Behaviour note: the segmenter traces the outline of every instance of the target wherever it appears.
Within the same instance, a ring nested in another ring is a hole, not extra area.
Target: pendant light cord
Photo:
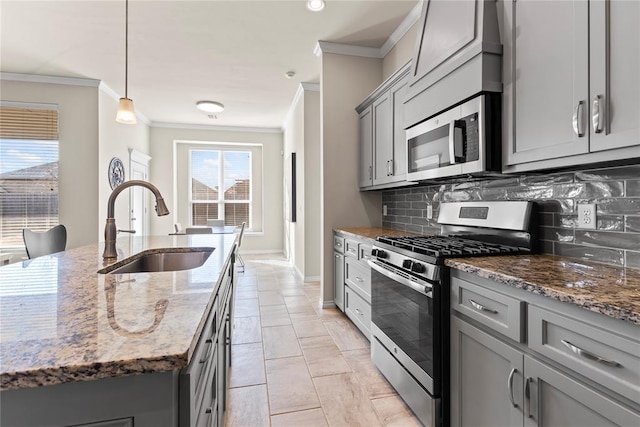
[[[128,0],[125,0],[125,98],[128,98]]]

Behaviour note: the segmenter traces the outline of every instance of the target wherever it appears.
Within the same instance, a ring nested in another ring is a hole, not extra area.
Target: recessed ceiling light
[[[320,11],[325,7],[325,3],[324,0],[308,0],[307,4],[307,8],[312,11]]]
[[[198,109],[199,109],[205,112],[212,113],[218,113],[224,111],[224,105],[218,102],[210,101],[199,101],[196,105]]]
[[[294,77],[296,73],[294,72],[296,71],[289,71],[285,73],[285,77],[288,79],[290,79]]]

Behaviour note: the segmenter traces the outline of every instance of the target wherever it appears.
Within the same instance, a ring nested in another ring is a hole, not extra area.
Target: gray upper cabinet
[[[503,107],[504,171],[515,172],[623,159],[640,156],[640,150],[630,148],[639,144],[640,112],[640,31],[639,2],[618,0],[610,1],[562,0],[541,2],[506,0],[504,4],[503,26],[504,46],[503,79],[504,85]]]
[[[370,187],[373,182],[373,125],[372,108],[370,107],[360,112],[359,117],[359,186],[362,188]]]
[[[406,144],[405,131],[403,126],[404,116],[403,96],[407,83],[410,64],[407,64],[388,79],[381,85],[355,109],[359,112],[360,136],[359,140],[360,150],[360,167],[359,184],[362,189],[373,189],[390,188],[407,184],[406,179]]]

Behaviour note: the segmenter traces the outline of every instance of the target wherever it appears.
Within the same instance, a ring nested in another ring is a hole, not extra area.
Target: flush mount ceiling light
[[[197,108],[201,110],[202,111],[209,113],[218,113],[224,111],[224,105],[218,102],[210,101],[200,101],[196,103]]]
[[[116,121],[125,124],[136,124],[137,122],[134,108],[132,100],[128,98],[128,0],[125,0],[125,97],[119,99],[119,104],[116,116]]]
[[[320,11],[325,8],[325,4],[324,0],[308,0],[307,3],[307,8],[312,11]]]

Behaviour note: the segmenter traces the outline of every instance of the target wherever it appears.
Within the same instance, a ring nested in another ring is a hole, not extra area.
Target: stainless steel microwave
[[[501,171],[500,93],[485,93],[466,101],[406,130],[407,156],[407,181],[417,181],[462,175],[475,175],[493,171]]]

